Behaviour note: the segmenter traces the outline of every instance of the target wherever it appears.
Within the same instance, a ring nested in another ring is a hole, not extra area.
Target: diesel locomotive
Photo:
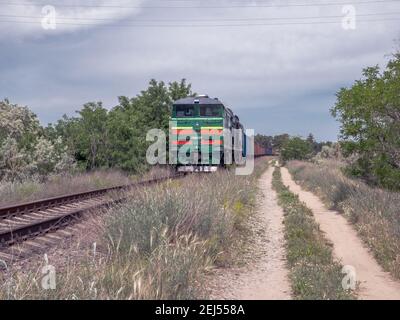
[[[170,134],[170,148],[173,154],[186,154],[185,161],[178,157],[177,165],[179,171],[216,171],[219,166],[224,166],[234,163],[240,164],[244,162],[249,152],[253,152],[253,147],[249,143],[250,139],[245,134],[244,127],[238,116],[234,114],[232,110],[227,107],[217,98],[211,98],[207,95],[200,95],[193,97],[187,97],[174,102],[172,108]],[[260,145],[254,145],[254,157],[268,155],[268,150]],[[231,150],[231,155],[227,156],[226,150]]]

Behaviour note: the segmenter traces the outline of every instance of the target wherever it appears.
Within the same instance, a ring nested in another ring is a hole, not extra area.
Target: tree
[[[140,171],[147,167],[146,158],[146,151],[150,143],[146,141],[147,131],[154,128],[168,131],[172,101],[192,95],[191,84],[187,84],[185,78],[178,82],[171,82],[167,85],[163,82],[152,79],[147,89],[140,92],[137,96],[130,98],[123,96],[119,97],[119,104],[109,112],[100,102],[91,102],[84,104],[75,117],[69,117],[65,115],[55,124],[49,124],[46,128],[42,128],[35,114],[26,107],[11,104],[6,100],[0,102],[0,178],[14,179],[30,175],[39,175],[43,177],[49,173],[57,173],[69,170],[74,166],[74,160],[82,167],[88,170],[101,167],[116,167],[135,172]]]
[[[81,116],[78,122],[77,131],[78,138],[77,141],[77,150],[86,160],[88,169],[92,169],[96,167],[107,166],[108,162],[107,149],[109,145],[108,137],[107,120],[108,111],[103,107],[101,102],[90,102],[85,104],[81,110],[76,112]]]
[[[330,159],[341,160],[342,157],[340,145],[339,143],[329,143],[331,144],[326,143],[321,146],[321,151],[317,153],[313,160],[318,161],[325,159]]]
[[[0,103],[0,178],[10,180],[22,179],[31,176],[38,176],[42,178],[48,174],[54,172],[61,172],[64,170],[70,170],[74,164],[71,157],[68,156],[67,148],[55,143],[46,137],[45,130],[41,127],[35,114],[26,107],[22,107],[14,104],[10,104],[9,100],[5,100]]]
[[[313,134],[311,132],[307,137],[307,139],[306,139],[312,147],[314,155],[320,152],[321,152],[323,146],[332,144],[330,143],[332,142],[317,142],[315,139]]]
[[[268,136],[259,134],[257,134],[254,139],[255,143],[262,146],[263,147],[267,148],[271,148],[272,146],[273,138],[272,136]]]
[[[109,114],[108,127],[110,141],[111,165],[130,171],[141,171],[147,167],[146,158],[146,151],[149,145],[146,141],[146,135],[148,130],[153,129],[161,129],[167,132],[169,125],[169,120],[173,101],[188,96],[193,95],[190,84],[186,84],[185,78],[179,82],[170,82],[167,87],[164,82],[152,79],[149,83],[148,88],[132,99],[124,96],[119,97],[119,105],[112,109]]]
[[[273,137],[273,142],[272,140],[273,148],[276,149],[277,151],[281,150],[281,149],[285,143],[289,140],[289,134],[288,134],[284,133],[286,134],[277,135]]]
[[[312,133],[308,133],[310,134],[308,135],[306,140],[311,144],[313,145],[316,141],[315,140],[314,135]]]
[[[310,158],[311,155],[313,151],[312,144],[311,146],[310,142],[299,137],[290,137],[284,144],[282,147],[281,152],[281,158],[283,161],[294,160],[304,160]]]
[[[61,138],[63,143],[67,148],[72,156],[80,160],[78,154],[77,146],[79,141],[79,137],[77,133],[80,119],[75,117],[71,117],[71,118],[64,114],[61,119],[58,120],[55,125],[50,124],[46,127],[44,132],[47,139],[49,139],[54,142]]]
[[[40,132],[41,129],[39,121],[34,113],[30,111],[27,107],[23,107],[15,104],[11,104],[6,98],[4,101],[0,101],[0,144],[9,138],[15,139],[19,148],[30,148],[35,138]]]
[[[74,169],[75,165],[74,159],[69,155],[67,147],[62,145],[62,141],[60,137],[57,138],[56,141],[52,142],[44,137],[40,137],[36,140],[33,154],[32,152],[31,158],[30,169],[40,176],[43,177],[50,173],[57,173],[70,172]]]
[[[363,79],[356,81],[351,88],[341,88],[337,95],[336,105],[331,109],[331,114],[341,122],[340,138],[343,155],[349,159],[350,165],[347,170],[355,175],[361,176],[373,183],[392,189],[400,189],[400,82],[400,53],[396,53],[388,63],[385,70],[381,72],[378,66],[370,67],[363,70]]]
[[[177,81],[171,82],[169,84],[168,91],[172,102],[177,100],[183,98],[190,96],[195,96],[196,94],[192,92],[191,88],[191,84],[186,84],[186,79],[183,79],[179,82],[175,82]]]
[[[10,137],[6,137],[0,146],[0,179],[13,180],[18,178],[25,174],[26,169],[29,162],[29,156],[25,150],[19,148],[16,139]]]

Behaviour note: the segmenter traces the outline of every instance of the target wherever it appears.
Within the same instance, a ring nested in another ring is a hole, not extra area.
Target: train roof
[[[223,103],[216,98],[210,98],[206,95],[198,95],[200,96],[192,97],[188,97],[181,99],[178,100],[173,103],[175,105],[188,105],[192,104],[209,105],[223,105]]]
[[[195,105],[193,104],[200,105],[221,105],[236,123],[243,127],[238,116],[234,114],[232,110],[224,105],[218,98],[211,98],[207,95],[197,95],[199,96],[192,97],[188,97],[177,100],[172,104],[175,105]]]

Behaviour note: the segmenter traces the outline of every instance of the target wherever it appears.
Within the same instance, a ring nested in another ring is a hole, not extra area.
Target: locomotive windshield
[[[216,117],[220,117],[222,113],[222,106],[220,105],[202,105],[204,106],[200,106],[200,116]]]
[[[174,106],[174,109],[176,117],[190,117],[194,116],[194,106],[192,105],[178,105]]]

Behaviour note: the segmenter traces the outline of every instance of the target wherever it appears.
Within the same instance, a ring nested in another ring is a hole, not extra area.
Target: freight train
[[[178,100],[173,103],[171,118],[170,145],[170,149],[174,155],[185,154],[185,162],[178,156],[177,161],[178,171],[216,171],[219,166],[226,166],[232,163],[242,163],[245,161],[250,149],[248,145],[249,140],[244,131],[244,127],[239,118],[217,98],[211,98],[207,95],[200,95],[193,97],[188,97]],[[272,149],[256,144],[254,146],[254,156],[258,157],[266,155],[272,155]],[[231,159],[225,159],[224,147],[227,147],[228,142],[232,153]],[[225,134],[230,133],[229,138]],[[232,142],[228,141],[226,139],[232,139]]]
[[[270,156],[274,155],[272,147],[266,147],[256,143],[255,141],[254,146],[254,157],[269,156]]]

